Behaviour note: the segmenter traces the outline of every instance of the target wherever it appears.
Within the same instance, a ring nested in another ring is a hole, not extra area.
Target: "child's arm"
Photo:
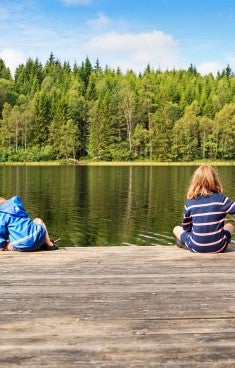
[[[235,202],[232,202],[232,200],[228,199],[228,201],[230,205],[229,209],[227,211],[228,214],[235,215]]]
[[[185,206],[183,219],[182,224],[183,230],[187,232],[190,232],[192,229],[192,218],[188,210],[187,211],[187,207]]]
[[[183,230],[187,232],[190,232],[192,229],[192,222],[191,218],[184,218],[182,224]]]
[[[0,227],[0,251],[4,250],[5,246],[7,245],[8,237],[8,232],[6,228],[7,227],[3,225],[5,224],[1,224]]]

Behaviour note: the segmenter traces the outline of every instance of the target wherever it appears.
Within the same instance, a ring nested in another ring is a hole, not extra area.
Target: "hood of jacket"
[[[23,204],[19,196],[14,196],[1,205],[0,206],[0,212],[18,217],[28,217],[28,215],[26,211],[23,206]]]

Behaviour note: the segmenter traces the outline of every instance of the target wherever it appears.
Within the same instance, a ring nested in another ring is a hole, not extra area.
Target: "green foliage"
[[[2,149],[0,152],[0,162],[31,162],[46,161],[50,161],[55,159],[56,158],[54,154],[53,150],[51,146],[47,146],[43,147],[34,146],[30,148],[29,147],[26,151],[25,149],[21,147],[16,150],[15,149],[10,147],[11,148]]]
[[[43,73],[42,66],[37,59],[34,62],[31,58],[29,59],[28,59],[25,65],[21,65],[16,69],[15,78],[15,85],[17,93],[22,94],[28,95],[33,95],[35,92],[40,90],[41,85],[43,78]]]
[[[14,79],[11,76],[2,59],[0,59],[0,161],[33,161],[61,159],[65,161],[86,158],[101,160],[124,160],[185,161],[207,159],[234,160],[235,134],[235,77],[229,65],[215,77],[210,74],[203,76],[199,74],[194,66],[190,65],[187,70],[155,71],[148,65],[142,74],[136,75],[132,70],[123,74],[119,67],[116,71],[106,67],[103,71],[98,61],[93,67],[88,57],[79,65],[75,64],[72,68],[67,62],[62,63],[51,53],[44,66],[37,60],[29,59],[17,68]]]
[[[8,80],[12,80],[10,70],[11,69],[7,68],[3,60],[0,57],[0,78],[2,78]]]

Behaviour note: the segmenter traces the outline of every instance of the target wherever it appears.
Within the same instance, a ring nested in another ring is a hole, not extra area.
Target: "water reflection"
[[[177,166],[173,167],[135,166],[112,167],[100,166],[88,167],[66,166],[54,167],[15,166],[11,167],[0,167],[1,192],[0,196],[10,197],[16,194],[20,195],[31,217],[39,216],[44,219],[50,232],[54,238],[62,237],[60,245],[69,246],[95,246],[136,245],[170,245],[175,243],[172,234],[172,228],[181,222],[185,196],[190,177],[196,168],[192,166],[184,167]],[[235,193],[231,193],[235,183],[234,167],[219,167],[219,169],[224,187],[224,192],[232,198],[235,198]]]

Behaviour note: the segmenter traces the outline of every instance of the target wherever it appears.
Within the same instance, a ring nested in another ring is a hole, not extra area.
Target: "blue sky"
[[[38,59],[43,65],[48,59],[51,52],[62,62],[67,61],[72,65],[76,62],[79,66],[87,56],[94,65],[98,57],[102,67],[109,66],[113,68],[120,67],[124,73],[128,68],[140,73],[149,64],[154,69],[188,68],[191,63],[203,74],[220,71],[229,64],[235,73],[235,0],[229,0],[126,0],[0,0],[0,56],[13,73],[18,65],[25,62],[29,57]]]

